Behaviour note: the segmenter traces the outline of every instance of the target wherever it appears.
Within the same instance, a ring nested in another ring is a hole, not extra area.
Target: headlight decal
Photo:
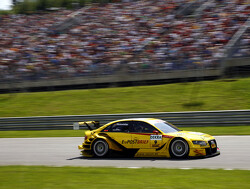
[[[203,146],[207,146],[207,143],[204,141],[193,141],[192,140],[193,144]]]

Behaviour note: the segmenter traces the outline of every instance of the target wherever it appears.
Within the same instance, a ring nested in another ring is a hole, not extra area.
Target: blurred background
[[[249,154],[245,149],[249,149],[250,121],[250,34],[249,24],[250,0],[0,0],[0,146],[0,165],[0,188],[82,188],[85,184],[90,188],[153,188],[224,188],[249,188]],[[84,133],[73,129],[73,122],[105,118],[112,120],[133,116],[125,113],[144,113],[143,116],[160,115],[179,126],[185,126],[185,130],[199,131],[213,135],[226,135],[219,142],[222,154],[214,158],[191,161],[176,161],[182,169],[134,169],[140,166],[153,166],[160,162],[167,166],[173,164],[173,160],[135,160],[133,167],[130,159],[120,161],[113,159],[106,160],[113,166],[116,162],[120,168],[123,164],[126,160],[132,169],[62,167],[10,166],[4,165],[44,165],[44,155],[49,155],[48,159],[49,165],[56,165],[56,161],[68,166],[75,161],[77,166],[89,166],[94,161],[102,164],[103,161],[78,158],[77,146],[82,140]],[[188,170],[193,166],[187,163],[194,163],[196,167],[204,167],[209,169]],[[150,112],[166,112],[159,114],[147,114]],[[92,89],[90,90],[67,90],[69,89]],[[216,161],[219,167],[213,166]],[[115,114],[113,116],[99,114]],[[249,135],[242,137],[233,135]],[[52,141],[48,137],[56,137]],[[67,139],[58,137],[73,137]]]
[[[250,11],[249,0],[145,0],[141,1],[125,0],[121,1],[117,0],[1,0],[0,7],[0,64],[0,91],[4,93],[12,91],[28,91],[99,87],[136,85],[198,80],[237,76],[249,75],[250,55],[249,15]]]

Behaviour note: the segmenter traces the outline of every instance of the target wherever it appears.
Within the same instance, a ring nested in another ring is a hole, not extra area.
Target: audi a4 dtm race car
[[[137,119],[126,119],[114,121],[104,125],[101,128],[98,121],[79,122],[79,125],[86,125],[90,130],[85,132],[85,139],[82,145],[77,146],[85,157],[105,157],[114,153],[132,157],[164,157],[181,158],[201,156],[205,157],[219,155],[220,153],[215,138],[207,134],[197,132],[183,131],[168,122],[159,119],[149,118],[141,118]],[[93,126],[98,129],[93,130]]]

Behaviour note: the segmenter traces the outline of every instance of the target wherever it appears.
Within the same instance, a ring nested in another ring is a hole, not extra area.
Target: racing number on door
[[[150,143],[152,148],[159,148],[161,146],[162,142],[162,135],[151,135],[150,138]]]

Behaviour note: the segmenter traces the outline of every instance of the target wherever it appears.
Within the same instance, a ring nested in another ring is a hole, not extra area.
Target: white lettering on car
[[[116,123],[117,126],[128,126],[128,123]]]
[[[150,135],[150,140],[162,140],[162,135]]]

